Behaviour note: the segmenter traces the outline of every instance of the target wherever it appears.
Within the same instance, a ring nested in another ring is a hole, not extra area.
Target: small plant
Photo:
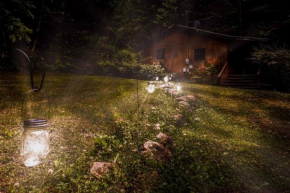
[[[204,64],[197,68],[194,68],[192,72],[192,77],[190,78],[198,83],[210,84],[214,84],[218,83],[216,81],[217,71],[216,66],[206,61]]]

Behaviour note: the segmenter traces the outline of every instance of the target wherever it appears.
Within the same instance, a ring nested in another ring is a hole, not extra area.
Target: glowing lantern
[[[15,49],[24,55],[27,59],[29,63],[31,89],[23,101],[22,108],[22,115],[24,119],[24,126],[23,124],[24,131],[22,135],[21,144],[21,148],[20,153],[24,163],[28,167],[39,165],[45,159],[49,152],[49,133],[47,129],[48,125],[46,119],[43,119],[48,117],[49,102],[45,94],[42,90],[43,85],[45,76],[45,71],[43,71],[41,82],[39,86],[35,86],[33,78],[33,68],[30,59],[26,53],[19,49]],[[35,119],[39,116],[40,118]]]
[[[49,152],[49,136],[48,125],[47,120],[49,112],[49,102],[44,91],[32,90],[27,94],[23,103],[22,113],[24,121],[23,124],[24,131],[22,135],[21,148],[20,152],[23,162],[25,166],[30,167],[38,165],[44,161]]]
[[[167,83],[169,80],[168,76],[165,76],[164,79],[165,82]]]
[[[176,90],[179,91],[181,90],[181,86],[179,84],[176,86]]]
[[[183,68],[183,72],[186,72],[186,68]]]
[[[156,80],[157,81],[159,81],[159,77],[157,75]]]
[[[48,125],[46,120],[44,119],[29,119],[24,121],[24,131],[22,135],[21,154],[24,164],[28,167],[30,167],[38,165],[44,161],[49,152],[49,133],[47,129]]]
[[[148,88],[147,89],[149,93],[153,93],[155,89],[155,84],[154,86],[153,82],[149,82],[148,84]]]

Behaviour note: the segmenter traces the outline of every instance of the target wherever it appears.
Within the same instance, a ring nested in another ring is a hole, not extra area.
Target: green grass
[[[20,138],[23,131],[21,113],[22,101],[29,88],[29,79],[27,75],[0,75],[0,192],[289,192],[290,176],[290,105],[290,95],[272,92],[261,91],[241,90],[203,85],[187,84],[182,84],[182,91],[180,95],[192,94],[196,96],[197,100],[191,103],[191,108],[180,107],[173,97],[158,89],[152,94],[148,94],[145,89],[148,83],[139,80],[139,121],[137,117],[136,80],[102,77],[60,74],[47,76],[44,89],[50,100],[50,129],[51,151],[45,163],[33,168],[27,168],[23,165],[19,156]],[[175,147],[172,151],[173,157],[166,162],[158,162],[141,155],[142,146],[145,141],[150,139],[156,141],[156,135],[161,131],[172,137]],[[103,179],[96,179],[89,174],[90,163],[97,161],[113,162],[117,158],[115,166]],[[175,124],[173,116],[177,114],[183,114],[183,124]],[[160,123],[160,131],[154,130],[152,125]]]

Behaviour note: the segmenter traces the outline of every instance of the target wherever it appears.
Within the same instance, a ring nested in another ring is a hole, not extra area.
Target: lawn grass
[[[51,101],[50,112],[50,128],[51,150],[46,162],[34,168],[28,168],[23,165],[19,156],[20,137],[23,130],[21,126],[22,122],[21,113],[22,100],[29,89],[29,79],[27,75],[0,75],[0,192],[289,192],[290,176],[290,105],[290,94],[263,91],[241,90],[211,86],[190,84],[182,84],[182,91],[179,95],[193,94],[197,100],[192,102],[190,107],[181,107],[173,97],[158,88],[152,95],[146,92],[147,83],[143,81],[138,81],[139,91],[139,120],[137,110],[136,80],[105,77],[88,76],[61,74],[54,75],[50,74],[46,78],[44,90]],[[160,131],[172,137],[175,147],[172,151],[173,155],[167,162],[159,162],[141,155],[143,143],[148,140],[157,140],[156,136]],[[107,175],[100,179],[96,179],[90,173],[90,163],[95,161],[115,162],[115,166]],[[177,114],[183,115],[182,123],[176,125],[173,116]],[[153,129],[156,123],[160,123],[160,130]]]

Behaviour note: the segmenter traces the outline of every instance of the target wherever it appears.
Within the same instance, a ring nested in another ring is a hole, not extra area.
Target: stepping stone
[[[178,93],[176,89],[170,89],[169,88],[168,93],[173,95],[177,95]]]
[[[91,174],[97,178],[100,178],[107,174],[114,165],[113,163],[107,162],[94,162],[91,164],[91,168],[90,170]]]
[[[162,144],[166,146],[166,145],[170,147],[174,146],[173,145],[173,142],[171,138],[167,135],[161,132],[155,137],[162,143]]]
[[[165,88],[164,90],[167,94],[169,92],[170,88]]]
[[[193,95],[187,95],[186,98],[191,101],[195,101],[195,96]]]
[[[180,101],[179,104],[182,106],[186,107],[190,107],[190,104],[189,103],[184,101]]]
[[[175,98],[175,100],[180,101],[185,101],[186,103],[187,99],[185,96],[180,96],[182,97]]]
[[[175,115],[173,117],[177,126],[180,125],[184,124],[183,123],[183,115],[179,114]]]
[[[184,96],[176,98],[177,101],[185,101],[183,102],[195,101],[195,97],[192,95],[186,95],[188,96]]]
[[[147,140],[143,145],[145,149],[145,150],[141,152],[143,155],[148,156],[153,155],[154,159],[157,161],[165,161],[169,159],[172,155],[171,151],[167,148],[161,144],[157,142],[151,140]]]

